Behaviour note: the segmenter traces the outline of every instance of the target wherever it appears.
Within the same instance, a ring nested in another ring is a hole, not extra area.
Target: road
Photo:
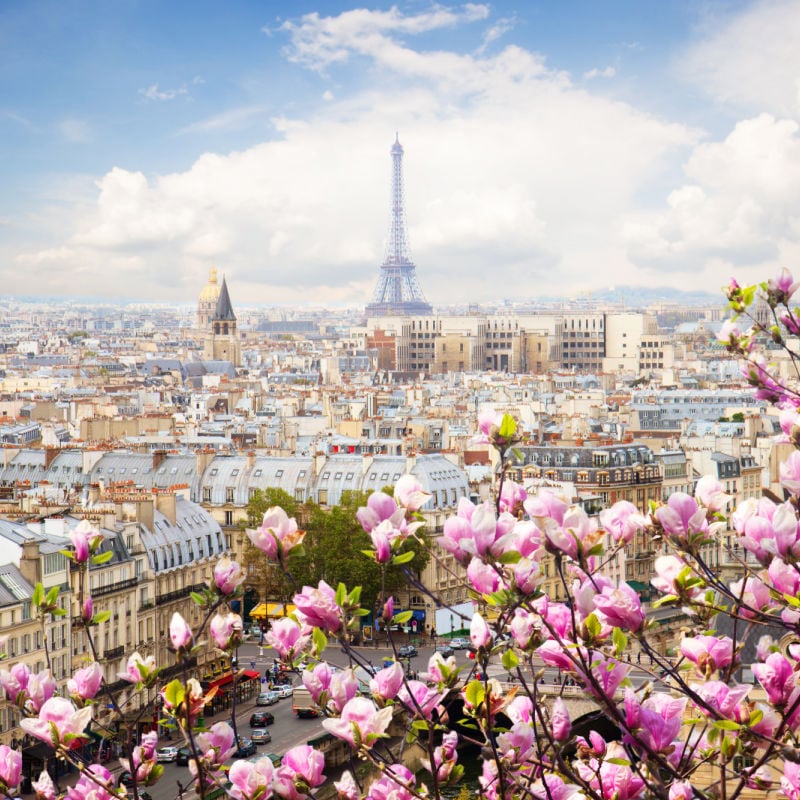
[[[273,742],[259,746],[258,753],[263,754],[270,752],[282,755],[294,746],[300,745],[317,736],[323,731],[320,719],[297,719],[292,712],[292,702],[289,697],[265,709],[273,713],[276,721],[269,729]],[[147,789],[153,800],[174,800],[178,795],[177,782],[187,786],[192,782],[188,767],[165,763],[164,776],[156,785]],[[246,643],[239,648],[239,666],[244,669],[256,669],[263,675],[265,670],[272,665],[274,658],[270,649],[260,649],[256,644]],[[356,648],[357,655],[365,662],[381,668],[384,659],[392,657],[392,651],[384,646],[379,648],[365,647]],[[250,735],[249,717],[256,708],[253,699],[236,706],[236,725],[239,735]],[[435,647],[431,645],[419,647],[419,655],[408,660],[403,659],[402,663],[413,672],[424,672]],[[337,648],[331,646],[327,652],[329,663],[340,668],[348,666],[346,655]],[[557,669],[548,667],[544,669],[543,681],[547,684],[559,684],[562,678]],[[488,674],[501,680],[506,680],[507,673],[499,663],[491,663]],[[472,667],[475,663],[468,659],[468,650],[455,651],[456,664]],[[638,685],[650,677],[645,670],[635,668],[632,675],[633,684]],[[227,711],[205,719],[207,725],[230,719]],[[294,684],[300,683],[299,676],[294,676]]]

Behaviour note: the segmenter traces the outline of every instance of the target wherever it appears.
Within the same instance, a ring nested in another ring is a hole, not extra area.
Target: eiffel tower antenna
[[[384,259],[371,302],[366,307],[366,316],[395,316],[426,315],[432,313],[432,307],[425,299],[417,278],[415,265],[411,257],[408,242],[406,228],[402,170],[403,148],[396,133],[396,139],[391,149],[392,169],[390,224]]]

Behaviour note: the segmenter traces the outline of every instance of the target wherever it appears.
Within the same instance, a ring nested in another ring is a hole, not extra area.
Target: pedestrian
[[[641,651],[640,651],[638,652],[637,653],[637,664],[641,665]]]

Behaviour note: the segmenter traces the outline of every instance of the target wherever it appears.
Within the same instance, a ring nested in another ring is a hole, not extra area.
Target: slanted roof
[[[235,321],[236,317],[233,311],[229,295],[225,278],[223,277],[222,285],[218,299],[214,316],[214,321]]]

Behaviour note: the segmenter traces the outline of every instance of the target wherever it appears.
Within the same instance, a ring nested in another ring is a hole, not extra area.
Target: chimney
[[[246,468],[248,471],[252,470],[255,464],[255,458],[256,456],[255,451],[247,451],[246,460]]]
[[[175,492],[169,491],[164,492],[159,492],[154,495],[156,507],[169,521],[171,525],[175,525],[177,519],[176,496]]]
[[[51,447],[46,447],[45,450],[45,459],[44,470],[47,471],[55,458],[58,454],[60,452],[59,448]]]
[[[154,450],[153,453],[153,472],[155,473],[160,465],[165,459],[167,454],[167,450]]]
[[[154,500],[149,498],[147,499],[137,500],[136,506],[137,522],[149,531],[153,532],[155,528],[154,523]]]
[[[37,582],[41,582],[41,560],[38,541],[32,539],[23,541],[20,557],[19,569],[22,575],[31,585],[35,586]]]

